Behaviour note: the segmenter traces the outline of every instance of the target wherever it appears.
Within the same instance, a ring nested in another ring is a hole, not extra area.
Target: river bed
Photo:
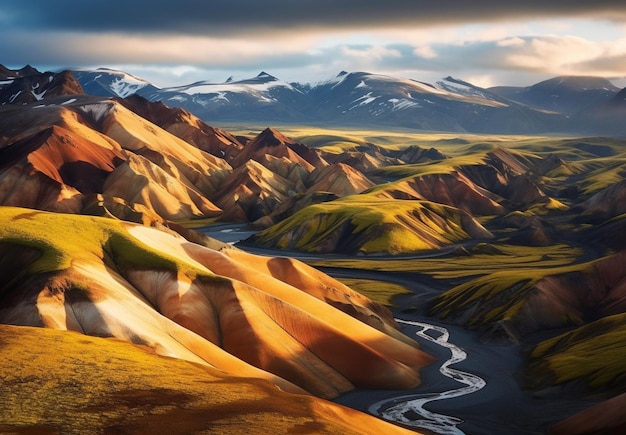
[[[569,400],[548,395],[537,395],[523,388],[524,348],[520,345],[496,345],[482,343],[479,334],[428,316],[421,310],[405,310],[407,305],[415,306],[415,298],[431,297],[440,290],[429,288],[426,283],[410,282],[403,275],[385,272],[386,279],[395,283],[395,279],[416,293],[398,298],[398,306],[392,310],[404,333],[418,341],[422,349],[436,357],[437,361],[421,370],[422,382],[418,388],[411,390],[355,390],[343,395],[334,401],[361,411],[367,412],[416,430],[426,430],[440,435],[482,434],[502,434],[517,435],[544,434],[549,425],[593,404],[589,401]],[[202,233],[227,243],[235,244],[255,233],[244,224],[223,224],[199,229]],[[245,247],[244,249],[257,254],[275,256],[289,256],[304,261],[321,256]],[[328,275],[357,278],[372,272],[349,269],[323,269]]]

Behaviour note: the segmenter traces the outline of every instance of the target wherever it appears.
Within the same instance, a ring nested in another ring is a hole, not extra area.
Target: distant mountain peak
[[[284,135],[279,131],[271,127],[269,127],[264,130],[254,139],[254,143],[257,144],[271,145],[273,146],[281,144],[290,143],[294,141]]]
[[[616,94],[610,101],[609,99],[609,104],[615,105],[617,106],[626,107],[626,88],[624,88]]]
[[[277,78],[271,75],[264,71],[262,71],[255,77],[258,78],[262,78],[267,79],[278,80]]]
[[[613,91],[618,91],[619,89],[608,80],[604,78],[591,76],[559,76],[543,81],[532,86],[531,88],[536,88],[543,89],[547,88],[556,89],[564,89],[582,91],[596,89],[601,89]]]

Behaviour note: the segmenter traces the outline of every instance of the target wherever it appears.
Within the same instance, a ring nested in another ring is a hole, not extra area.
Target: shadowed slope
[[[0,101],[4,104],[8,103],[18,105],[36,102],[46,99],[64,95],[78,95],[83,94],[83,90],[80,84],[75,78],[71,72],[65,71],[58,73],[47,72],[43,73],[38,73],[35,69],[30,73],[26,70],[25,75],[18,77],[13,77],[8,85],[0,86]]]
[[[530,356],[530,365],[527,377],[529,384],[534,387],[544,387],[552,385],[565,385],[570,382],[576,382],[581,389],[594,392],[615,393],[622,393],[626,391],[626,368],[623,363],[626,356],[626,315],[622,312],[587,324],[568,332],[539,343],[533,350]]]
[[[604,434],[623,434],[626,430],[626,414],[623,412],[626,407],[626,394],[620,395],[580,412],[566,419],[551,426],[548,431],[548,435],[581,435]]]
[[[470,281],[454,288],[437,297],[432,310],[434,314],[467,325],[487,330],[503,328],[515,339],[522,335],[546,329],[580,325],[610,315],[626,311],[626,252],[623,252],[591,262],[553,269],[522,269],[515,271],[496,272]]]

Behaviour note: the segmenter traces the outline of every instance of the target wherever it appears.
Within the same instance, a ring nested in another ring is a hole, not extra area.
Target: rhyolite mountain
[[[143,80],[118,71],[100,69],[96,70],[78,70],[74,73],[86,92],[93,95],[127,97],[132,90],[152,101],[161,101],[170,106],[183,107],[208,122],[243,121],[279,125],[294,123],[345,126],[375,126],[440,131],[522,134],[549,133],[564,133],[614,135],[626,134],[623,124],[615,119],[600,125],[586,122],[581,123],[587,111],[610,101],[621,90],[605,79],[589,77],[558,77],[527,87],[506,87],[482,88],[452,77],[447,77],[433,84],[407,79],[365,72],[343,72],[327,80],[309,84],[288,83],[265,72],[251,78],[240,80],[229,79],[223,82],[203,81],[177,87],[159,88]],[[607,116],[615,118],[611,109]]]
[[[477,331],[486,343],[520,344],[527,350],[526,384],[542,395],[607,398],[626,392],[624,366],[626,217],[625,210],[626,145],[620,138],[598,137],[575,138],[454,135],[384,136],[379,133],[321,134],[291,138],[272,127],[243,137],[211,126],[188,110],[130,93],[124,73],[99,70],[100,89],[118,89],[115,96],[89,96],[73,73],[41,73],[28,67],[18,71],[1,69],[0,144],[0,203],[2,215],[0,314],[3,323],[64,329],[127,341],[158,355],[230,371],[226,376],[262,378],[262,385],[332,397],[354,387],[410,387],[419,381],[419,368],[431,359],[399,333],[388,311],[306,265],[286,258],[255,257],[184,228],[181,223],[193,221],[247,222],[263,230],[245,243],[265,248],[345,254],[363,268],[370,264],[409,267],[418,263],[449,264],[450,270],[421,271],[446,287],[424,304],[430,315]],[[307,98],[316,91],[337,106],[324,116],[382,116],[390,123],[403,107],[423,110],[422,103],[438,105],[434,122],[444,123],[450,113],[464,113],[470,123],[536,119],[578,123],[578,129],[599,128],[608,137],[624,112],[623,90],[583,110],[586,116],[557,113],[535,101],[534,106],[449,78],[434,86],[403,80],[404,95],[388,76],[346,73],[315,87],[286,85],[266,74],[233,88],[273,106],[275,86]],[[61,340],[29,329],[1,329],[0,334],[45,340]],[[346,347],[355,359],[335,358]],[[146,393],[134,391],[121,395],[128,400]],[[589,410],[599,421],[604,407]],[[16,429],[0,419],[0,430]],[[604,426],[620,425],[618,416]],[[86,339],[94,351],[101,345]],[[592,86],[606,87],[604,82],[592,81]],[[312,413],[324,407],[315,401]]]
[[[290,393],[292,400],[310,402],[311,409],[304,408],[303,415],[314,416],[327,405],[334,409],[334,414],[319,417],[332,425],[355,417],[352,411],[314,400],[309,394],[328,399],[355,388],[412,388],[420,383],[419,369],[434,359],[401,333],[388,310],[328,276],[296,260],[255,256],[225,245],[216,250],[195,244],[173,233],[113,219],[46,212],[23,208],[0,207],[3,224],[0,233],[0,325],[14,325],[13,329],[0,328],[0,342],[5,350],[7,336],[27,335],[58,350],[51,337],[63,342],[64,337],[23,328],[36,327],[106,338],[135,345],[135,352],[150,365],[156,355],[175,359],[174,368],[185,362],[197,373],[194,382],[211,391],[213,383],[232,383],[242,378],[237,400],[255,402],[259,397],[280,399]],[[15,380],[27,375],[29,385],[42,371],[21,365],[3,368],[1,389],[14,416],[0,415],[0,428],[7,424],[34,425],[39,419],[23,413],[36,405],[36,398],[24,397],[19,409],[13,406]],[[108,352],[98,351],[98,342],[69,335],[67,341],[91,345],[75,360],[109,369],[130,352],[111,344]],[[96,381],[84,378],[60,389],[59,395],[66,394],[93,404],[107,390]],[[144,407],[159,410],[153,396],[160,389],[150,383],[139,388],[138,397],[151,397]],[[64,377],[56,367],[47,368],[42,360],[47,382],[62,383]],[[181,405],[183,386],[161,391],[172,395],[173,402]],[[170,381],[172,375],[163,366],[151,377]],[[382,422],[373,421],[372,433],[395,429]],[[80,405],[75,410],[62,412],[71,420],[85,412]],[[222,412],[217,408],[207,412],[206,418],[219,419]],[[254,407],[237,411],[242,417],[259,412]],[[25,352],[12,348],[11,356],[18,362]],[[50,348],[43,348],[38,357],[50,361]],[[119,399],[133,400],[131,391],[120,391]],[[120,387],[109,386],[110,393]]]

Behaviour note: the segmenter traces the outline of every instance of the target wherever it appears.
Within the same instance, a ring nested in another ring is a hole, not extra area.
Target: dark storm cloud
[[[534,0],[521,2],[449,0],[264,0],[226,0],[217,2],[204,0],[156,0],[148,1],[114,0],[105,1],[45,0],[28,0],[0,7],[0,24],[4,27],[44,30],[99,32],[132,32],[194,34],[246,33],[263,30],[274,31],[301,28],[357,28],[403,26],[419,26],[518,19],[529,19],[555,16],[564,17],[582,16],[618,20],[625,20],[626,12],[622,1],[608,0],[556,1]]]

